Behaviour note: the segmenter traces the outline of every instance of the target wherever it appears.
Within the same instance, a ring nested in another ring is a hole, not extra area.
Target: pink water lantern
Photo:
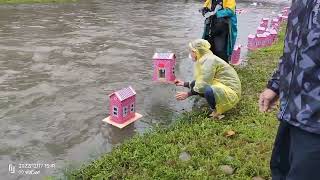
[[[153,57],[153,66],[154,70],[153,77],[153,81],[163,82],[167,82],[169,83],[174,81],[176,77],[175,76],[175,71],[176,57],[174,53],[155,53]]]
[[[278,14],[277,19],[278,17],[279,23],[282,23],[283,19],[283,15],[282,14]]]
[[[277,24],[273,24],[271,28],[272,29],[276,30],[278,32],[280,28],[280,25],[276,23]]]
[[[269,23],[269,18],[262,18],[260,25],[262,27],[267,28]]]
[[[231,58],[231,64],[235,65],[239,65],[241,63],[240,59],[241,49],[242,46],[241,45],[237,45],[236,47],[235,45]]]
[[[283,16],[288,16],[289,14],[289,10],[285,10],[281,11],[281,12]]]
[[[109,103],[110,101],[109,108],[109,112],[110,116],[104,119],[103,121],[115,126],[119,128],[122,128],[137,120],[142,117],[142,115],[138,113],[136,113],[136,93],[134,89],[130,86],[122,89],[114,92],[109,95]]]
[[[264,34],[266,37],[264,45],[267,46],[271,46],[273,42],[272,40],[271,33],[267,32],[266,32]]]
[[[262,48],[266,46],[266,40],[267,38],[265,34],[264,33],[262,34],[257,34],[256,37],[256,44],[257,48]]]
[[[248,50],[253,50],[257,49],[256,40],[256,36],[252,34],[249,34],[248,37],[248,42],[247,46]]]
[[[275,25],[275,24],[279,24],[279,19],[277,18],[273,18],[275,19],[272,19],[271,23],[271,27]]]
[[[270,29],[270,32],[269,30],[271,38],[272,42],[273,42],[277,41],[278,37],[278,34],[276,30],[274,29]]]
[[[264,34],[262,33],[266,32],[266,28],[264,27],[259,26],[257,29],[257,34]]]

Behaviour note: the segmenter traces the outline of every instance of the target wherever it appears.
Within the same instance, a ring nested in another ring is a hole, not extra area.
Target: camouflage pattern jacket
[[[267,87],[280,95],[280,111],[278,115],[278,118],[285,121],[306,131],[313,133],[320,134],[320,0],[292,0],[291,12],[289,15],[283,55],[281,58],[277,69],[268,83]]]

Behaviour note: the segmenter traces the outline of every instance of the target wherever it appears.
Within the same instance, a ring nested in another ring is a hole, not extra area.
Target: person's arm
[[[195,81],[188,82],[184,82],[180,80],[176,79],[175,82],[175,84],[181,86],[189,88],[191,90],[187,93],[189,97],[190,96],[197,95],[199,94],[193,90],[194,84],[195,86]]]
[[[277,68],[274,72],[271,78],[268,82],[267,84],[267,88],[273,91],[278,95],[279,95],[279,90],[280,74],[280,65],[283,60],[282,56],[280,59],[280,61]]]
[[[192,82],[184,82],[184,85],[182,86],[189,88],[190,88],[190,83]]]
[[[282,60],[280,60],[280,62],[277,68],[273,74],[271,79],[269,80],[267,84],[267,88],[260,94],[259,101],[259,110],[262,112],[266,112],[270,110],[275,104],[279,97],[279,93],[280,73],[280,65]]]
[[[190,81],[192,82],[184,82],[184,87],[186,87],[190,89],[189,93],[188,91],[188,96],[198,95],[200,93],[195,92],[193,89],[194,85],[195,86],[194,82],[195,84],[195,81]]]

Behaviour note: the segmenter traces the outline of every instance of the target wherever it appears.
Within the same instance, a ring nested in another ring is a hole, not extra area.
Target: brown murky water
[[[183,110],[191,110],[193,105],[192,100],[184,102],[177,102],[173,96],[178,89],[171,85],[157,85],[152,82],[152,54],[157,51],[170,50],[177,54],[177,75],[191,81],[192,75],[192,64],[188,58],[187,44],[190,40],[201,37],[203,22],[203,17],[197,12],[201,5],[200,1],[142,1],[134,0],[128,2],[124,0],[110,1],[95,0],[89,2],[84,0],[74,4],[0,6],[0,171],[1,179],[39,179],[71,164],[78,164],[96,157],[102,153],[110,151],[114,145],[120,144],[123,140],[131,137],[137,133],[142,133],[158,124],[165,125],[170,124]],[[119,89],[131,85],[137,92],[137,111],[145,116],[142,119],[122,130],[112,127],[101,122],[107,116],[108,102],[107,94],[114,90]],[[280,8],[279,4],[274,4],[250,6],[251,2],[238,2],[238,8],[248,8],[248,13],[238,16],[239,26],[239,42],[245,45],[248,34],[254,32],[261,18],[267,16],[271,16],[273,12],[279,12]],[[40,169],[40,175],[18,175],[18,163],[46,163],[55,164],[55,168],[48,169],[44,168]],[[7,169],[10,163],[16,164],[16,172],[11,175]]]

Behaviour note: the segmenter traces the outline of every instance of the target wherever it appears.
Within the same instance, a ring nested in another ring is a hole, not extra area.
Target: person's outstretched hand
[[[177,85],[175,86],[184,86],[184,81],[182,81],[178,79],[177,79],[173,82]]]
[[[278,96],[275,92],[270,89],[266,89],[260,94],[259,101],[259,109],[261,112],[265,112],[268,111],[275,106],[276,101],[278,100]]]
[[[180,101],[187,99],[189,96],[187,92],[178,92],[176,95],[176,99]]]

